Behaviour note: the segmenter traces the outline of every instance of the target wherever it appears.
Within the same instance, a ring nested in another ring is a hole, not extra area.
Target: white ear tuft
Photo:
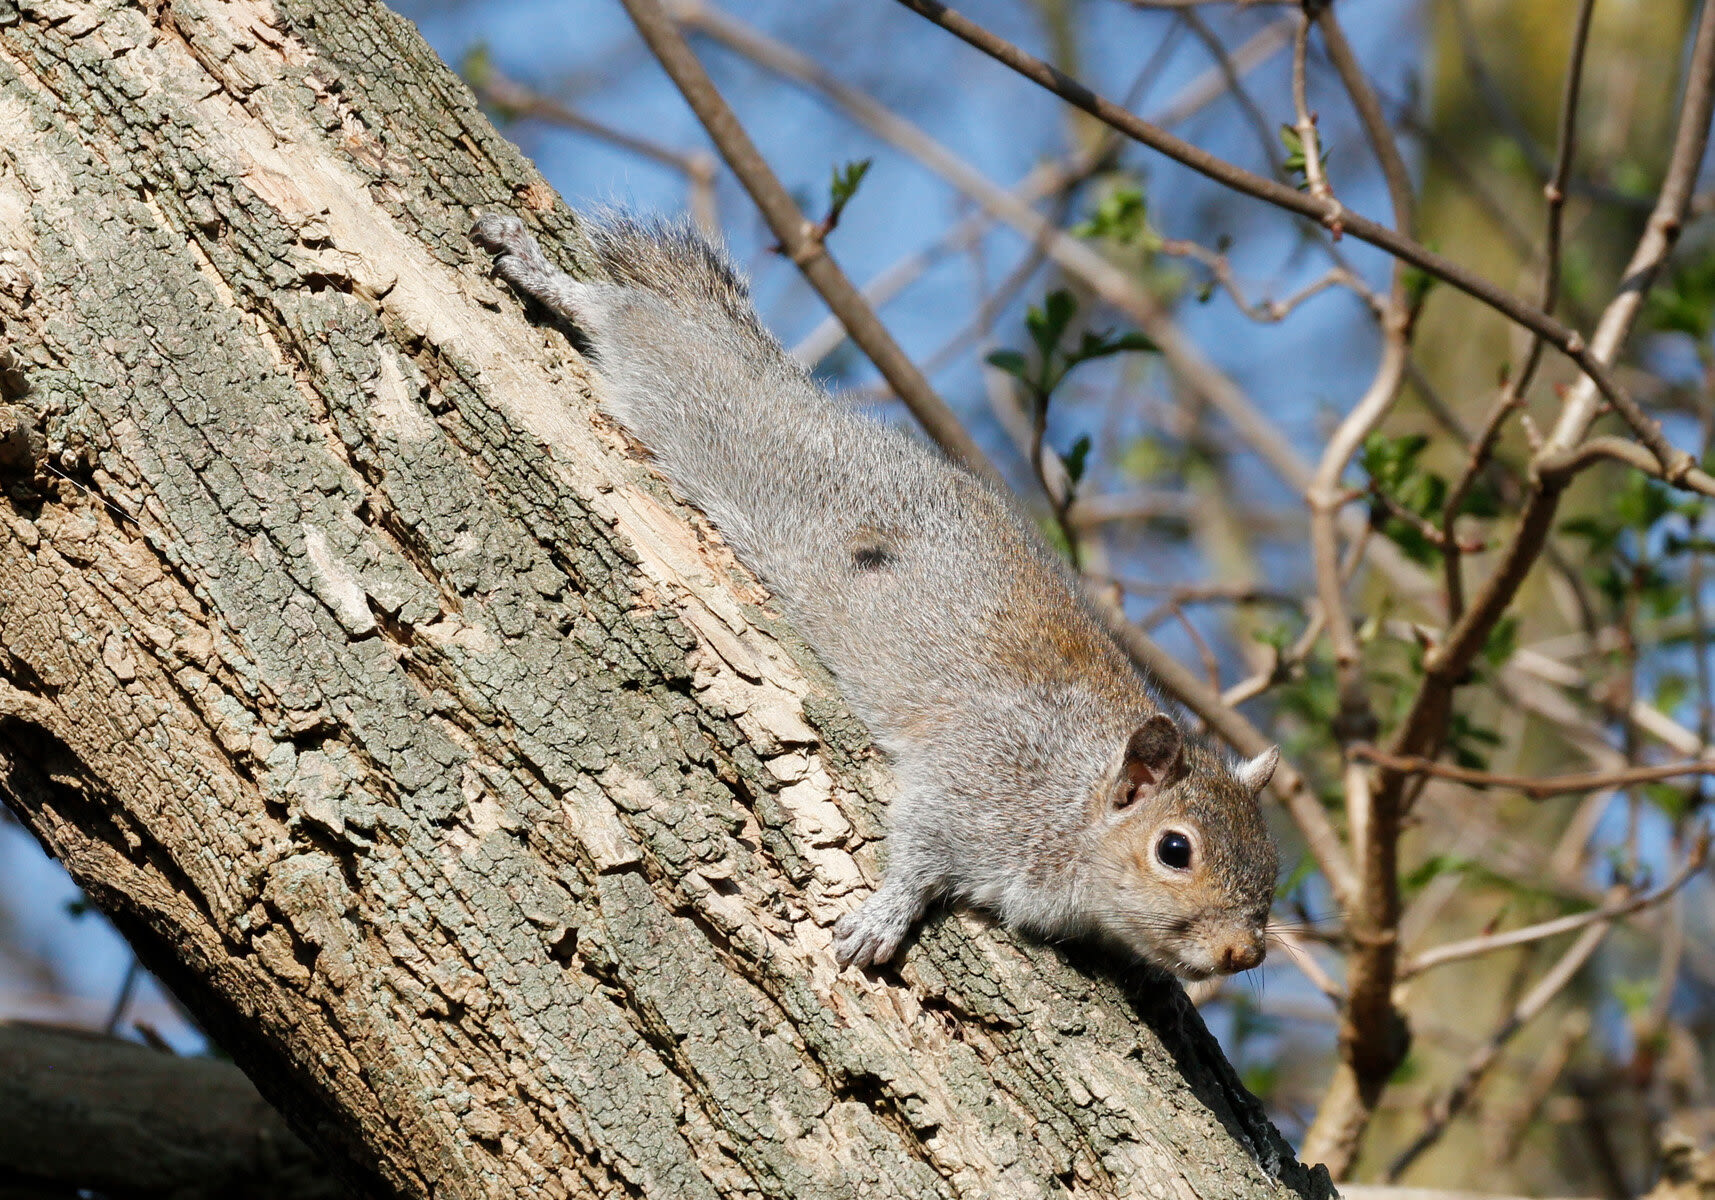
[[[1279,747],[1271,747],[1253,758],[1239,764],[1235,769],[1235,776],[1241,784],[1254,795],[1259,793],[1270,782],[1279,760]]]

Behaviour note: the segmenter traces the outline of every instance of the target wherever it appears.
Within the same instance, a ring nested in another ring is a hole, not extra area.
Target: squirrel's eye
[[[1189,868],[1192,860],[1192,847],[1189,839],[1183,832],[1171,831],[1164,834],[1157,843],[1156,852],[1158,859],[1163,865],[1176,870],[1185,870]]]

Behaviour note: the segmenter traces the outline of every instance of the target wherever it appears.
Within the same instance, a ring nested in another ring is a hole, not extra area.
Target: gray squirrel
[[[940,897],[979,906],[1042,938],[1106,936],[1155,966],[1192,980],[1249,969],[1262,961],[1278,858],[1256,801],[1279,757],[1274,749],[1236,765],[1181,727],[1100,625],[1070,572],[998,491],[907,434],[867,418],[824,392],[759,323],[744,282],[721,253],[688,227],[612,217],[585,227],[605,279],[577,280],[553,267],[516,216],[489,214],[470,231],[501,277],[583,333],[604,381],[602,407],[650,450],[659,469],[775,593],[784,612],[828,667],[896,771],[882,888],[835,925],[834,952],[842,966],[886,963],[930,903]]]

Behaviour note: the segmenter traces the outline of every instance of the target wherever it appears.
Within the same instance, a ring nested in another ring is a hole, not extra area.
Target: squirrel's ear
[[[1183,742],[1180,730],[1170,717],[1159,713],[1147,720],[1133,732],[1127,742],[1119,789],[1115,799],[1115,810],[1127,809],[1149,790],[1159,786],[1169,775],[1179,761]]]
[[[1235,775],[1239,783],[1255,796],[1270,782],[1279,760],[1279,751],[1276,745],[1250,759],[1240,764],[1235,768]]]

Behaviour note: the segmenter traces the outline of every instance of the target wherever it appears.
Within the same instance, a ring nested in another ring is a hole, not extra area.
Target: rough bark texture
[[[875,883],[884,779],[862,732],[726,552],[591,413],[587,372],[562,332],[532,324],[463,240],[474,209],[523,207],[577,259],[576,223],[406,23],[369,2],[0,0],[0,401],[13,407],[0,551],[0,792],[282,1111],[368,1193],[404,1196],[910,1197],[1323,1195],[1247,1097],[1176,985],[1115,979],[956,914],[935,920],[896,973],[873,977],[834,969],[829,927]]]

